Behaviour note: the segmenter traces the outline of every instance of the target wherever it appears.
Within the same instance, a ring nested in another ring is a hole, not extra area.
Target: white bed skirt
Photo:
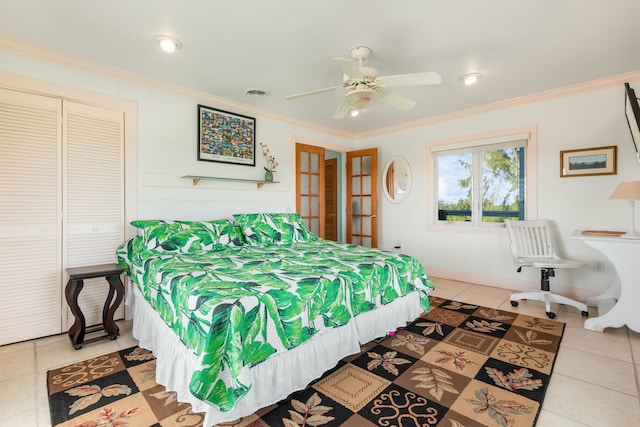
[[[222,412],[215,406],[192,396],[188,386],[193,372],[201,369],[197,358],[180,340],[145,300],[136,286],[130,283],[127,304],[133,317],[133,335],[139,342],[140,347],[151,350],[157,359],[156,382],[177,393],[178,401],[191,403],[194,412],[205,412],[204,427],[251,415],[257,410],[275,403],[285,398],[292,392],[303,389],[311,382],[336,365],[340,359],[360,351],[360,344],[385,335],[419,316],[422,312],[418,291],[414,292],[374,311],[361,314],[342,327],[320,331],[306,343],[289,351],[275,354],[264,362],[250,369],[251,388],[231,412]]]

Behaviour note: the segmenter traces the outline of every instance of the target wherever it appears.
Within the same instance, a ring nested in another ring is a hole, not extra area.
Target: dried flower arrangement
[[[269,146],[265,143],[261,142],[258,144],[260,145],[262,149],[262,153],[265,158],[267,165],[263,168],[267,171],[274,172],[275,170],[278,166],[279,165],[274,156],[271,155]]]

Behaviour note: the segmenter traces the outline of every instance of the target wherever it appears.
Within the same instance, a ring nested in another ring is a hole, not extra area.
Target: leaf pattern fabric
[[[477,332],[482,332],[505,331],[503,324],[499,322],[490,322],[486,320],[473,320],[466,322],[466,326],[469,330],[473,330]]]
[[[175,221],[153,220],[136,220],[130,224],[142,230],[141,240],[148,249],[159,251],[177,251],[183,253],[199,252],[225,249],[229,247],[242,247],[245,243],[245,238],[240,228],[228,220],[200,221]]]
[[[86,408],[99,402],[102,397],[111,397],[121,395],[128,395],[132,392],[131,388],[125,385],[115,384],[110,385],[102,389],[97,385],[89,385],[87,384],[67,390],[66,393],[70,396],[81,397],[70,406],[69,414],[71,415],[78,411]]]
[[[407,364],[412,363],[408,360],[403,358],[397,357],[397,352],[393,351],[389,351],[382,355],[374,352],[367,352],[368,356],[372,359],[367,365],[367,367],[370,371],[380,366],[388,372],[396,376],[397,376],[399,372],[395,365]]]
[[[543,345],[548,345],[552,343],[550,340],[544,339],[537,339],[538,334],[532,330],[528,330],[524,333],[516,329],[515,332],[519,337],[523,343],[530,345],[536,345],[534,344]]]
[[[429,310],[428,296],[433,288],[421,264],[415,259],[405,255],[327,241],[317,238],[304,242],[262,246],[225,247],[216,251],[190,251],[150,248],[148,239],[162,240],[158,231],[123,242],[118,251],[119,262],[146,299],[189,349],[198,356],[202,369],[196,372],[190,380],[190,391],[198,398],[216,404],[223,411],[231,410],[250,388],[248,370],[276,353],[294,348],[306,342],[320,330],[344,325],[359,314],[373,310],[411,292],[419,291],[423,310]]]
[[[254,246],[275,245],[288,244],[296,242],[304,242],[316,240],[318,237],[311,233],[298,213],[261,213],[259,214],[237,214],[233,217],[238,223],[246,239],[247,244]]]
[[[517,369],[507,374],[505,374],[497,369],[489,367],[484,368],[487,373],[495,382],[499,386],[511,391],[517,391],[521,389],[530,390],[534,390],[543,386],[541,379],[532,379],[533,376],[528,369],[524,368]]]
[[[450,364],[455,367],[456,371],[463,371],[469,365],[475,365],[476,363],[466,357],[466,351],[460,351],[452,352],[448,351],[439,350],[435,351],[441,355],[436,361],[436,362],[440,364]]]
[[[439,401],[442,399],[444,393],[447,392],[455,394],[459,394],[459,392],[453,385],[451,379],[453,377],[444,370],[432,367],[431,365],[424,368],[419,368],[412,371],[413,374],[419,374],[412,377],[412,380],[418,381],[417,387],[427,389],[430,395],[435,399]]]
[[[421,356],[425,354],[425,349],[424,345],[430,341],[427,339],[423,338],[412,335],[396,335],[394,340],[392,342],[392,346],[405,346],[409,350],[419,354]]]
[[[441,323],[433,322],[419,322],[421,323],[416,323],[417,326],[421,326],[425,328],[422,332],[423,335],[427,336],[436,333],[441,336],[445,335],[444,334]]]
[[[284,418],[282,420],[284,427],[317,426],[325,425],[334,420],[334,417],[324,415],[334,408],[320,404],[321,400],[318,393],[314,393],[307,401],[305,404],[295,399],[291,399],[291,404],[294,410],[289,410],[290,419]]]
[[[476,399],[466,399],[469,403],[475,406],[474,412],[479,414],[486,413],[501,427],[510,427],[514,425],[514,415],[531,412],[532,408],[522,404],[513,400],[499,400],[494,397],[488,388],[483,388],[475,392]]]

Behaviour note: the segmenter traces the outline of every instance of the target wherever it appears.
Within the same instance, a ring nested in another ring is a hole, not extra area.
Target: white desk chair
[[[527,221],[505,220],[506,226],[509,234],[511,251],[517,266],[517,271],[521,272],[522,267],[532,267],[541,269],[541,290],[537,292],[531,292],[515,293],[510,295],[511,306],[517,307],[520,300],[525,299],[545,302],[546,314],[552,320],[557,315],[551,311],[550,303],[555,303],[569,305],[581,310],[583,316],[588,316],[588,308],[586,304],[563,296],[551,293],[550,288],[549,277],[555,277],[555,268],[580,268],[584,266],[584,262],[563,259],[558,256],[555,247],[548,220]]]

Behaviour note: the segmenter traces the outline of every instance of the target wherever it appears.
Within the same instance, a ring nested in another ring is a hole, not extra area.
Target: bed
[[[135,221],[131,223],[140,229],[139,235],[123,243],[118,250],[118,261],[131,281],[126,301],[134,319],[133,334],[143,348],[152,350],[157,359],[156,380],[178,394],[178,400],[191,403],[195,412],[205,412],[205,425],[234,420],[285,398],[292,392],[303,388],[343,358],[359,351],[359,344],[387,334],[429,309],[428,296],[434,288],[419,261],[405,255],[324,240],[310,233],[298,214],[237,214],[233,220],[195,221]]]

